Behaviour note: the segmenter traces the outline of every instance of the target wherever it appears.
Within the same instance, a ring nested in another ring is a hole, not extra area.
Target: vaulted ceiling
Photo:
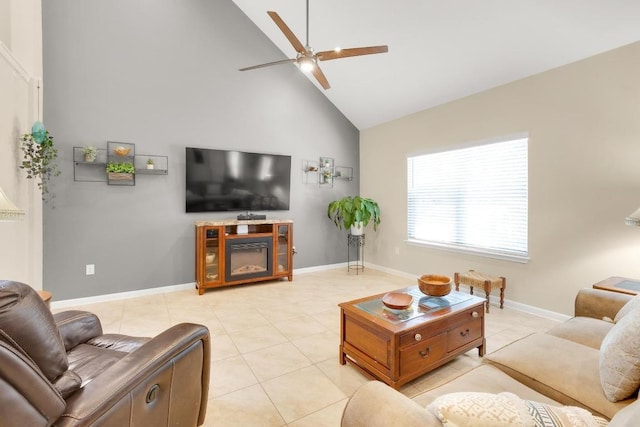
[[[355,47],[388,44],[389,53],[319,62],[332,88],[326,91],[310,76],[320,91],[360,130],[560,66],[640,40],[640,1],[636,0],[310,0],[309,43],[316,51],[330,50],[336,47]],[[306,43],[306,0],[232,0],[284,53],[279,58],[256,57],[254,64],[241,64],[246,66],[295,57],[294,49],[266,12],[276,11],[302,43]],[[291,63],[277,67],[295,67]],[[260,73],[259,69],[248,72]]]

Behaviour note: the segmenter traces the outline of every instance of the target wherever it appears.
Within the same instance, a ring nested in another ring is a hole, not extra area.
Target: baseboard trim
[[[537,307],[510,300],[505,297],[504,304],[505,307],[534,315],[558,321],[563,322],[571,318],[571,316],[547,310]],[[396,270],[370,263],[367,263],[367,267],[390,274],[414,280],[416,280],[417,275],[408,273],[402,271]],[[497,303],[495,298],[492,298],[491,307],[499,307],[499,300]],[[460,288],[464,288],[467,292],[470,288],[466,285],[460,285]]]
[[[87,297],[56,301],[51,301],[51,308],[56,309],[103,302],[125,299],[129,299],[143,296],[187,290],[195,290],[196,282],[184,284],[174,285],[131,291]]]
[[[88,297],[78,298],[51,302],[51,309],[57,309],[95,303],[134,298],[144,296],[181,291],[190,289],[195,290],[195,282],[189,283],[117,293]],[[570,316],[514,301],[505,298],[503,306],[519,311],[563,322],[571,318]],[[334,264],[294,269],[294,275],[337,269],[342,268],[347,268],[347,263],[338,263]],[[389,268],[371,263],[367,263],[365,267],[369,268],[408,279],[415,280],[417,275]],[[494,298],[491,306],[499,307]],[[465,284],[460,286],[468,290]]]
[[[313,272],[324,271],[342,268],[347,268],[347,263],[345,262],[346,263],[342,263],[327,265],[308,267],[306,268],[294,269],[294,277],[295,275],[296,274],[301,274]]]
[[[66,308],[76,306],[125,299],[129,299],[143,296],[187,290],[191,289],[195,289],[196,285],[194,281],[193,283],[174,285],[131,291],[87,297],[56,301],[51,301],[51,308],[54,309]],[[298,269],[294,269],[294,275],[342,268],[346,268],[347,263],[341,263],[337,264],[325,265]]]

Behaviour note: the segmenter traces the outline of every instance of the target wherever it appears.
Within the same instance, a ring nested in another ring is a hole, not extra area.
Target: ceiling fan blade
[[[268,11],[267,13],[272,19],[283,33],[298,53],[304,53],[307,51],[303,45],[277,13],[273,11]]]
[[[326,51],[318,52],[317,55],[318,60],[322,61],[331,60],[348,57],[366,55],[384,53],[388,52],[388,45],[383,45],[381,46],[372,46],[368,47],[352,48],[337,50]]]
[[[281,60],[252,66],[239,69],[239,71],[246,71],[265,67],[282,64],[294,62],[297,60],[295,59],[284,59],[286,60]]]
[[[311,71],[313,75],[324,89],[326,90],[330,88],[331,87],[326,77],[318,65],[316,64]]]

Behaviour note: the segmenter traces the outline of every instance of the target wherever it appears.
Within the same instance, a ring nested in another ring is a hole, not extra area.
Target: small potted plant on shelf
[[[323,183],[331,183],[332,177],[333,179],[332,173],[333,172],[329,169],[325,169],[323,172]]]
[[[146,164],[147,163],[146,169],[154,169],[154,163],[153,159],[149,158],[148,157]]]
[[[351,235],[361,235],[364,228],[372,221],[375,232],[381,221],[380,209],[378,204],[374,200],[357,196],[348,196],[341,199],[330,202],[327,209],[327,215],[335,224],[339,229],[343,227],[350,230]]]
[[[109,162],[107,165],[106,170],[109,180],[132,180],[134,175],[135,171],[134,165],[130,162]]]
[[[84,156],[84,161],[87,162],[93,162],[96,160],[97,154],[97,149],[92,146],[88,146],[81,149],[82,152]]]

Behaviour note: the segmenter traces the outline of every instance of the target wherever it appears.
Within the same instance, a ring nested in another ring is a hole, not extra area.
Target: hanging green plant
[[[25,134],[21,137],[24,159],[20,168],[26,171],[28,179],[39,179],[38,186],[41,192],[43,201],[49,192],[49,182],[52,177],[60,175],[56,162],[57,158],[57,150],[53,145],[53,138],[45,128],[41,122],[37,121],[32,127],[30,134]]]

